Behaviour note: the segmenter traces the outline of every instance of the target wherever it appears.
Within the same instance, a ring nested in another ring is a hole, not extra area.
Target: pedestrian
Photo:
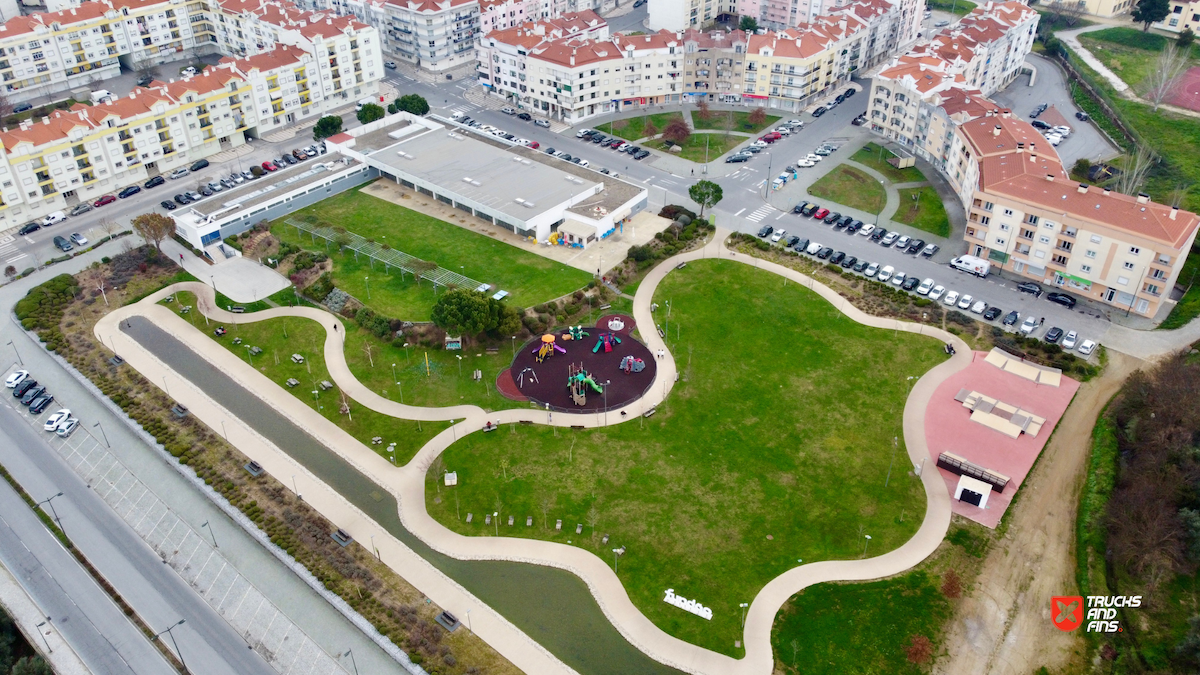
[[[1042,316],[1039,320],[1039,326],[1043,325],[1045,320]]]
[[[334,327],[335,333],[338,332],[338,325],[335,323],[333,327]]]
[[[180,260],[181,265],[184,261],[183,255],[181,254],[179,255],[180,259]]]

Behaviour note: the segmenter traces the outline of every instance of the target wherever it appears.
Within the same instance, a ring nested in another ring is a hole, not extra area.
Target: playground
[[[579,326],[536,337],[519,348],[510,368],[501,372],[496,381],[497,390],[512,400],[531,400],[562,412],[592,412],[618,408],[639,398],[655,380],[656,362],[654,354],[631,334],[636,325],[633,318],[622,314],[600,317],[595,326]]]

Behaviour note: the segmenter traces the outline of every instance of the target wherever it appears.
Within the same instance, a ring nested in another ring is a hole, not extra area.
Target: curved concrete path
[[[900,573],[923,561],[942,542],[950,521],[950,500],[938,471],[925,471],[921,478],[927,493],[926,517],[915,535],[902,546],[883,555],[861,560],[826,561],[801,565],[771,580],[756,596],[747,613],[744,635],[746,657],[739,660],[715,653],[670,636],[653,624],[633,605],[618,578],[604,560],[580,548],[537,540],[501,537],[468,537],[451,532],[431,518],[425,508],[425,472],[431,462],[460,436],[480,429],[485,421],[548,423],[547,416],[534,409],[506,410],[487,413],[475,406],[428,408],[401,405],[376,395],[355,379],[346,364],[342,344],[345,328],[334,314],[311,308],[280,308],[236,316],[214,306],[210,287],[195,282],[175,285],[107,315],[96,326],[95,335],[156,384],[176,375],[118,328],[127,316],[142,315],[158,324],[396,496],[403,525],[437,551],[461,559],[509,560],[564,568],[582,578],[607,617],[625,638],[654,659],[684,671],[698,674],[769,675],[774,667],[770,638],[772,622],[784,602],[801,589],[824,581],[873,579]],[[308,406],[157,301],[183,289],[197,293],[199,310],[218,321],[247,323],[283,316],[303,316],[326,326],[325,359],[332,380],[360,404],[402,419],[463,420],[430,440],[407,465],[397,468],[323,417],[315,416]],[[719,228],[714,239],[701,249],[673,257],[654,268],[640,284],[632,311],[640,326],[654,326],[649,306],[659,282],[680,263],[711,257],[766,269],[811,289],[849,317],[870,327],[923,334],[955,345],[958,354],[922,375],[905,404],[903,427],[907,451],[914,467],[929,457],[923,427],[925,409],[938,384],[970,363],[971,351],[960,339],[938,328],[867,315],[832,290],[797,271],[763,260],[730,252],[722,246],[730,232]],[[418,588],[452,611],[463,612],[462,602],[479,601],[428,565],[413,564],[412,553],[303,468],[308,487],[299,488],[311,505],[362,541],[373,534],[375,546],[388,549],[384,560]],[[475,631],[525,672],[569,672],[568,668],[497,614],[476,604]],[[613,412],[608,419],[613,425],[639,414],[666,399],[677,373],[672,355],[656,331],[646,331],[641,337],[652,351],[666,350],[655,383],[643,398]],[[235,433],[238,447],[279,477],[298,466],[246,426]],[[171,394],[214,429],[224,420],[238,420],[185,381],[171,388]],[[555,426],[604,426],[602,414],[559,414]]]

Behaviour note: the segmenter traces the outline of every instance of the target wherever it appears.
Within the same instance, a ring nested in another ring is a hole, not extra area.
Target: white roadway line
[[[746,208],[743,208],[733,215],[735,216],[734,217],[740,216],[742,213],[746,211]]]
[[[21,255],[11,258],[5,261],[7,263],[11,263],[26,257],[29,255],[27,254],[21,254]]]
[[[780,215],[775,218],[777,220],[781,218],[785,215],[787,215],[786,212],[781,212]]]

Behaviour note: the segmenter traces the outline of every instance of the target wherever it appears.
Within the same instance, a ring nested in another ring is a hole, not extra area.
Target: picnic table
[[[298,353],[294,353],[291,357],[291,359],[294,363],[299,364],[304,363],[304,357]]]

